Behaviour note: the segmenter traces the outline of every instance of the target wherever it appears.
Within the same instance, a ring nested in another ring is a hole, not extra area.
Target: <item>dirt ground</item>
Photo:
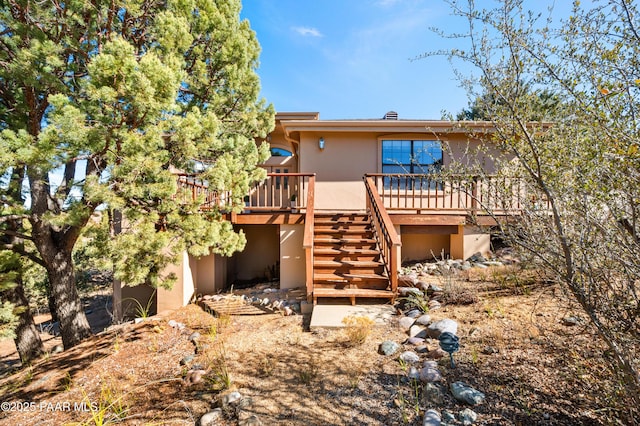
[[[365,332],[366,340],[361,345],[344,329],[306,331],[309,318],[301,315],[212,316],[195,304],[139,322],[112,326],[72,350],[47,356],[29,366],[16,369],[5,343],[0,354],[5,365],[0,381],[1,406],[0,425],[120,424],[133,425],[193,425],[203,414],[223,405],[221,425],[235,425],[254,415],[265,425],[421,425],[424,411],[430,408],[458,413],[466,407],[452,398],[447,386],[460,379],[486,394],[485,403],[471,408],[479,415],[476,424],[507,425],[578,425],[623,424],[626,415],[604,360],[606,350],[586,324],[566,325],[563,319],[580,313],[566,309],[562,293],[555,286],[538,284],[535,280],[518,278],[512,271],[492,268],[492,272],[475,270],[445,281],[432,276],[450,295],[473,294],[474,303],[466,305],[449,304],[428,313],[435,319],[449,318],[458,321],[461,350],[455,354],[456,368],[451,368],[448,358],[439,359],[441,400],[436,402],[425,395],[423,387],[407,379],[407,367],[394,356],[379,355],[378,348],[384,339],[403,343],[407,336],[394,318]],[[243,397],[241,403],[227,406],[222,401],[235,390]],[[437,341],[427,341],[429,350],[437,348]],[[56,338],[48,336],[48,347],[56,345]],[[100,311],[100,302],[92,304],[92,312]]]

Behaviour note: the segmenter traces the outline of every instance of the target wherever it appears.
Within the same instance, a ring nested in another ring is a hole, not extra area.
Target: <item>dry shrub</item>
[[[341,322],[346,325],[344,330],[347,340],[347,342],[353,345],[359,345],[363,344],[371,333],[374,322],[372,319],[366,316],[356,316],[352,315],[344,318]]]

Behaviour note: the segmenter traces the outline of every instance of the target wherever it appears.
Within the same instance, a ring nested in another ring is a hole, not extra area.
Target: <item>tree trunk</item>
[[[49,278],[51,291],[51,295],[55,305],[55,309],[60,325],[60,330],[64,348],[68,349],[76,345],[86,338],[91,336],[91,330],[85,314],[76,288],[74,268],[70,251],[60,250],[51,253],[54,249],[52,246],[42,252]]]
[[[17,276],[17,285],[13,288],[7,290],[3,293],[7,300],[15,305],[15,307],[21,311],[18,316],[18,324],[15,330],[16,337],[14,341],[22,363],[24,364],[39,357],[44,353],[44,349],[40,335],[37,329],[30,309],[28,300],[25,295],[21,276]]]

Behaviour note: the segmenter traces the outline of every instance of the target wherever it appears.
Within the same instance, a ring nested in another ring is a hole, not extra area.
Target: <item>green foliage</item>
[[[258,64],[259,44],[247,21],[239,21],[240,0],[190,0],[159,3],[136,0],[86,7],[85,2],[64,2],[53,8],[49,3],[0,4],[0,25],[4,30],[0,36],[0,82],[0,172],[0,244],[5,244],[9,220],[26,242],[33,241],[38,250],[14,251],[52,269],[50,257],[41,254],[55,251],[54,242],[46,237],[55,232],[58,246],[70,251],[81,237],[85,246],[75,254],[80,261],[98,268],[113,263],[116,276],[129,284],[149,283],[156,285],[170,283],[172,277],[162,276],[161,270],[186,248],[196,256],[212,252],[228,255],[244,247],[245,238],[222,220],[221,211],[199,214],[197,204],[184,204],[177,194],[176,171],[199,174],[214,189],[232,194],[226,210],[242,210],[242,198],[253,181],[264,177],[264,171],[255,167],[268,157],[268,145],[257,148],[253,138],[264,137],[273,128],[274,112],[259,96]],[[121,234],[116,234],[106,219],[115,208],[125,216]],[[90,223],[90,217],[98,209],[104,214],[101,224]]]
[[[0,251],[0,339],[7,338],[15,338],[14,329],[17,324],[17,318],[15,310],[15,305],[4,299],[2,292],[13,288],[16,284],[15,280],[20,260],[18,256],[8,251]]]

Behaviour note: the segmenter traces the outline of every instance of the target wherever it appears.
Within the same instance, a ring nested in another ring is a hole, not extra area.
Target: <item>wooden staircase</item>
[[[389,280],[369,214],[318,214],[314,216],[313,285],[313,301],[316,305],[318,297],[327,298],[349,298],[353,306],[357,298],[380,298],[394,300],[395,294],[391,289]]]

